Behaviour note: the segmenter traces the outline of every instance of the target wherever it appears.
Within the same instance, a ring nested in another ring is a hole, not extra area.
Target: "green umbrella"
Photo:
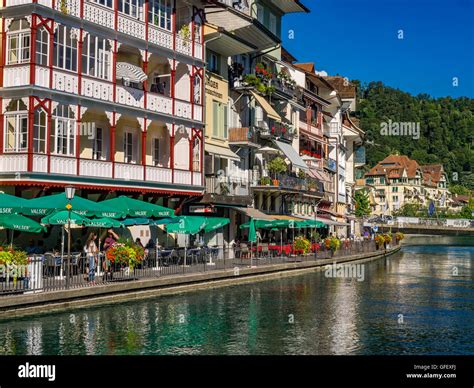
[[[151,220],[147,218],[127,218],[121,221],[124,226],[144,225],[149,225]]]
[[[102,218],[95,218],[91,219],[86,222],[86,226],[90,227],[107,228],[119,228],[125,225],[123,221],[116,220],[111,218],[104,217]]]
[[[281,220],[269,220],[253,219],[254,221],[254,227],[258,229],[270,229],[274,227],[277,227],[282,225]],[[248,223],[241,224],[240,227],[241,229],[250,227],[250,222],[246,222]]]
[[[27,203],[24,207],[23,213],[27,215],[42,216],[46,215],[52,211],[63,211],[70,202],[73,212],[85,216],[93,216],[113,218],[119,218],[123,216],[122,212],[111,206],[105,206],[90,200],[76,196],[70,201],[67,199],[65,193],[60,193],[52,195],[35,198],[27,201]]]
[[[68,223],[69,213],[66,209],[62,211],[53,212],[49,214],[41,219],[41,223],[44,225],[67,225]],[[90,220],[75,211],[70,211],[70,217],[71,227],[83,226],[89,224]]]
[[[205,227],[204,230],[206,233],[216,230],[230,223],[230,220],[227,218],[217,217],[213,217],[211,218],[207,218],[207,222]]]
[[[0,214],[0,228],[4,229],[17,230],[25,232],[36,233],[40,233],[45,231],[45,227],[41,225],[37,222],[31,219],[21,215],[17,214]]]
[[[249,232],[248,241],[252,242],[256,242],[257,240],[256,232],[255,221],[252,217],[249,224]]]
[[[305,224],[309,226],[307,227],[319,228],[327,226],[326,224],[320,221],[316,220],[311,220],[309,219],[304,221]]]
[[[203,230],[206,225],[207,221],[206,217],[198,216],[180,216],[176,218],[178,218],[178,222],[166,224],[166,229],[168,233],[189,234],[196,234]]]
[[[100,202],[100,204],[109,207],[116,209],[124,213],[125,215],[133,217],[170,217],[174,215],[174,210],[169,208],[143,201],[123,196],[118,197]]]
[[[167,218],[163,218],[158,220],[154,220],[152,221],[152,225],[166,225],[176,223],[180,222],[179,221],[179,217],[169,217]]]
[[[0,214],[7,214],[20,213],[23,211],[23,207],[28,203],[27,199],[22,198],[7,194],[0,193]]]

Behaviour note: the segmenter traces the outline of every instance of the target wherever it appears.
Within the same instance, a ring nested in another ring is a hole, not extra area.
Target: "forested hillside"
[[[360,126],[366,133],[367,167],[371,167],[391,153],[397,152],[401,154],[405,154],[422,164],[433,163],[442,163],[447,171],[450,183],[462,184],[474,190],[474,99],[464,98],[433,98],[428,95],[413,96],[408,93],[386,86],[381,82],[373,82],[363,85],[355,81],[358,86],[358,109],[355,114],[360,120]],[[420,136],[417,140],[407,136],[385,136],[381,134],[381,122],[390,122],[411,122],[420,123]],[[458,182],[453,182],[456,178],[457,173]]]

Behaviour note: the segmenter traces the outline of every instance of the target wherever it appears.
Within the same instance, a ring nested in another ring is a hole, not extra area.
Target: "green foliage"
[[[400,90],[386,86],[381,82],[373,82],[363,85],[356,81],[359,85],[358,94],[358,110],[355,115],[360,119],[360,127],[365,131],[368,142],[366,146],[367,168],[371,167],[384,158],[395,151],[408,156],[422,164],[435,163],[443,163],[449,181],[453,181],[454,173],[458,174],[458,183],[470,189],[474,189],[474,132],[474,99],[463,97],[454,99],[450,97],[435,98],[425,95],[414,96]],[[384,136],[380,134],[380,123],[390,121],[395,122],[411,122],[420,123],[420,136],[419,140],[404,136]]]
[[[271,173],[275,176],[282,173],[286,172],[288,167],[283,158],[278,156],[274,158],[268,163],[268,169],[270,173]]]
[[[309,253],[311,249],[311,245],[310,241],[302,236],[298,236],[295,240],[293,245],[296,252],[305,254]]]
[[[254,86],[255,88],[260,94],[265,95],[269,95],[275,91],[274,87],[270,85],[266,85],[262,80],[261,78],[253,74],[248,74],[244,76],[244,82],[250,86]]]
[[[272,181],[270,177],[265,176],[260,179],[260,185],[271,185],[272,183]]]
[[[419,214],[423,212],[422,209],[421,205],[417,203],[404,203],[399,209],[393,212],[393,216],[397,216],[414,217],[422,215],[423,216],[427,216],[424,214]]]
[[[453,184],[449,186],[449,191],[454,194],[459,195],[469,195],[471,194],[470,190],[466,187],[461,185]]]
[[[371,213],[369,195],[366,190],[359,190],[354,193],[355,202],[355,214],[357,217],[361,217],[365,215],[369,215]]]

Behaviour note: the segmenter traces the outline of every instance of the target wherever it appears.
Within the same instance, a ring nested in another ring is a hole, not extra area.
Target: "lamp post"
[[[66,289],[69,289],[70,275],[71,253],[71,214],[72,206],[70,202],[74,197],[75,191],[75,187],[71,186],[66,186],[65,189],[65,194],[68,201],[68,203],[66,207],[68,211],[68,253],[67,257],[66,278]]]

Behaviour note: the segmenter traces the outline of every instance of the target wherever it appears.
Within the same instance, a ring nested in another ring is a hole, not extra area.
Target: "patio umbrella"
[[[174,210],[169,208],[143,201],[131,198],[124,196],[120,196],[115,198],[103,201],[98,204],[116,209],[121,212],[128,216],[135,217],[170,217],[174,215]]]
[[[113,206],[106,206],[90,200],[76,196],[71,200],[67,200],[65,193],[61,193],[57,194],[27,200],[27,204],[23,208],[23,214],[37,216],[44,216],[53,211],[60,211],[65,209],[69,202],[70,203],[74,212],[83,216],[93,216],[113,218],[121,218],[124,214],[120,210],[116,210]]]
[[[178,221],[176,222],[170,223],[166,225],[166,229],[168,233],[189,234],[196,234],[200,232],[200,231],[204,229],[207,223],[207,218],[200,216],[178,216]]]
[[[85,226],[91,227],[106,228],[119,228],[123,226],[124,226],[124,221],[120,221],[115,219],[104,217],[102,218],[92,218],[87,221]]]
[[[36,233],[40,233],[45,231],[45,227],[37,222],[31,219],[21,215],[17,214],[0,214],[0,228],[3,229],[17,230],[25,232]]]
[[[208,218],[207,217],[207,222],[204,228],[204,232],[207,233],[218,229],[230,223],[230,221],[228,218],[216,217]]]
[[[257,237],[256,232],[255,221],[252,217],[249,224],[249,232],[248,239],[251,243],[250,258],[251,260],[250,267],[252,267],[252,257],[253,243],[256,242],[257,242]]]
[[[24,206],[28,203],[27,199],[22,198],[7,194],[0,193],[0,214],[6,214],[21,213]]]
[[[179,217],[167,217],[169,218],[164,218],[157,220],[153,220],[152,223],[154,225],[166,225],[176,223],[180,222],[179,221]]]
[[[148,225],[153,221],[147,218],[142,218],[136,217],[138,218],[127,218],[121,221],[121,223],[125,226],[144,225]]]
[[[66,209],[65,210],[53,212],[46,216],[41,219],[41,223],[44,225],[67,225],[68,223],[69,212]],[[71,227],[81,227],[88,224],[91,220],[83,216],[75,211],[71,211],[70,217]]]

